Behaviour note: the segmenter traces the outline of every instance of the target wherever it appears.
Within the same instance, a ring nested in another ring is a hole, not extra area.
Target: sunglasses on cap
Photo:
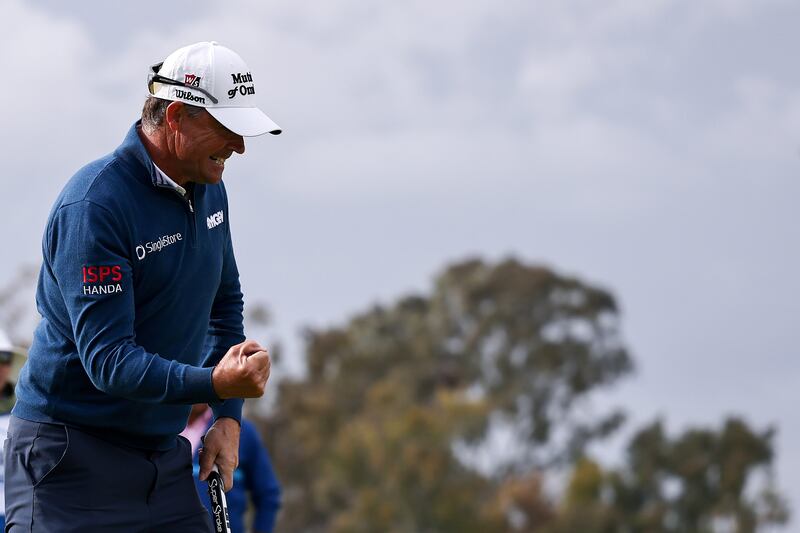
[[[151,71],[148,76],[148,90],[151,94],[155,95],[154,84],[159,83],[166,85],[170,85],[184,87],[200,92],[209,98],[213,104],[218,104],[219,100],[208,91],[199,87],[193,86],[187,83],[163,76],[158,73],[164,63],[162,62],[150,66]]]

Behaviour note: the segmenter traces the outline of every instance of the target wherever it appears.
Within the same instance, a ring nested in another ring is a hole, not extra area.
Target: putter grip
[[[230,524],[227,505],[222,477],[215,464],[207,479],[208,485],[208,491],[211,504],[212,519],[215,533],[231,533]]]

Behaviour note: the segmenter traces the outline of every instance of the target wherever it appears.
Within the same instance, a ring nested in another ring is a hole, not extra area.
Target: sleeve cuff
[[[187,397],[191,398],[193,403],[208,403],[221,401],[214,391],[211,377],[213,368],[201,367],[195,367],[187,365],[185,369],[184,380],[185,389]]]
[[[244,399],[234,398],[221,401],[217,400],[216,402],[211,404],[212,412],[213,410],[215,420],[222,417],[227,417],[235,419],[241,426],[242,411]]]

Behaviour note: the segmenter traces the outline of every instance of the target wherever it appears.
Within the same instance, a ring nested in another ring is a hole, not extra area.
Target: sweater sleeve
[[[226,207],[226,241],[224,249],[222,274],[219,286],[213,302],[210,317],[209,328],[206,339],[206,350],[204,366],[215,366],[231,346],[241,343],[245,340],[243,329],[243,296],[240,285],[239,274],[233,250],[229,221]],[[243,403],[243,399],[230,399],[223,401],[210,403],[216,419],[223,416],[233,418],[240,422]]]
[[[144,402],[185,404],[217,401],[211,382],[211,368],[200,368],[170,360],[149,352],[135,342],[134,321],[135,315],[130,248],[111,212],[89,201],[84,200],[59,207],[46,234],[45,258],[54,274],[69,317],[74,341],[83,367],[96,388],[110,395]]]
[[[246,420],[242,424],[241,442],[240,446],[241,454],[241,466],[245,470],[245,479],[255,511],[252,529],[258,532],[272,532],[276,521],[278,511],[281,505],[281,488],[272,466],[266,450],[258,435],[256,428]]]

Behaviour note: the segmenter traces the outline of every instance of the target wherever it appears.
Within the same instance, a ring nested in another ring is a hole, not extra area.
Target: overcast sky
[[[798,353],[800,304],[798,199],[800,194],[800,5],[789,0],[517,1],[464,0],[371,2],[365,0],[265,1],[79,2],[0,0],[0,73],[0,140],[4,149],[1,287],[20,264],[38,264],[41,233],[54,197],[76,168],[116,147],[141,110],[147,68],[181,45],[213,39],[238,51],[253,71],[261,107],[284,128],[284,134],[248,140],[246,155],[230,160],[225,175],[231,203],[230,219],[247,302],[266,301],[275,315],[275,332],[296,358],[301,347],[297,332],[300,326],[337,324],[376,301],[388,303],[408,291],[428,291],[432,277],[449,262],[476,254],[495,260],[511,254],[610,289],[622,306],[624,333],[638,365],[638,374],[616,389],[613,399],[632,412],[634,425],[662,415],[674,432],[689,425],[718,424],[726,414],[742,414],[758,429],[777,425],[778,481],[800,514],[800,358]]]

